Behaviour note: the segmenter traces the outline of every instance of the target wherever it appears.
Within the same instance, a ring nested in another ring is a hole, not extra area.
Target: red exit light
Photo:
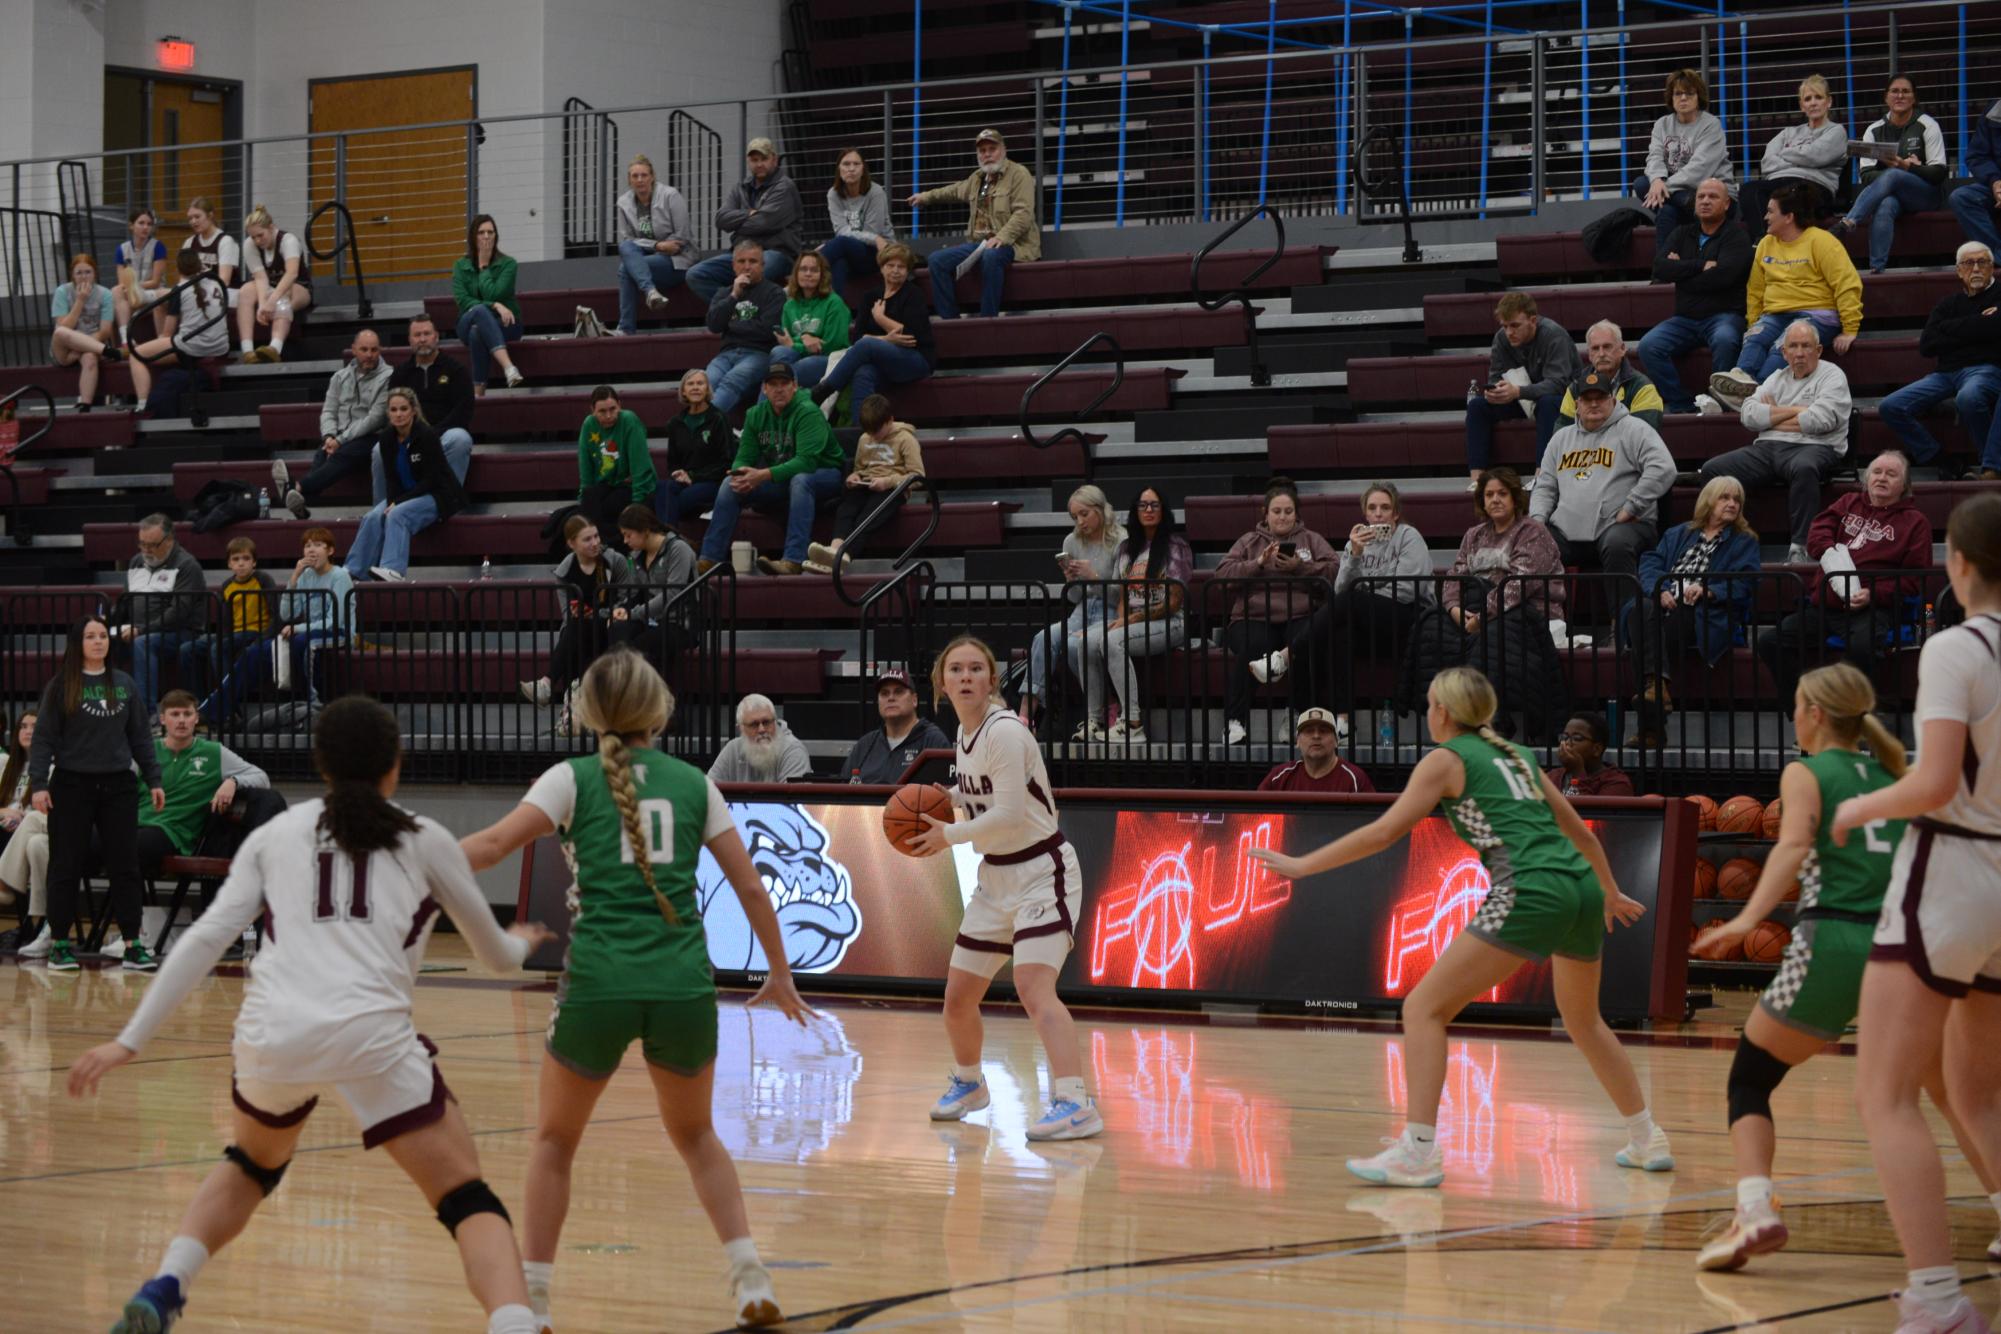
[[[175,37],[167,37],[160,40],[157,45],[158,64],[164,69],[182,71],[194,69],[196,61],[196,48],[194,43]]]

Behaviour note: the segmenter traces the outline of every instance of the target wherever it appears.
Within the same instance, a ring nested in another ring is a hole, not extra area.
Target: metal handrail
[[[1256,318],[1259,310],[1250,304],[1249,287],[1278,263],[1285,248],[1286,235],[1282,214],[1268,201],[1264,201],[1243,215],[1202,247],[1192,258],[1190,276],[1191,294],[1200,308],[1217,312],[1233,300],[1239,302],[1243,313],[1250,364],[1250,378],[1253,385],[1263,387],[1271,385],[1271,374],[1260,356]],[[1275,228],[1273,249],[1263,262],[1239,280],[1232,290],[1212,299],[1204,295],[1200,279],[1203,261],[1223,243],[1259,216],[1267,217]]]
[[[88,163],[78,159],[70,158],[58,162],[56,167],[59,212],[65,236],[65,250],[72,254],[80,252],[94,257],[98,255],[95,232],[95,219],[90,190]],[[70,185],[73,179],[76,184],[77,203],[84,225],[84,235],[71,245],[68,233],[70,218]]]
[[[935,486],[925,484],[925,478],[919,474],[910,474],[865,514],[843,543],[843,551],[857,550],[864,539],[901,508],[894,504],[921,486],[930,506],[929,520],[924,530],[892,563],[892,571],[900,576],[935,534],[941,522],[941,499]],[[868,599],[868,594],[858,600],[850,595],[843,581],[846,560],[836,560],[832,572],[832,583],[837,594],[846,605],[860,609]]]
[[[168,348],[150,356],[141,354],[138,344],[128,345],[125,354],[132,359],[154,365],[169,356],[188,352],[183,342],[228,320],[229,313],[228,292],[212,274],[204,272],[175,283],[135,310],[131,320],[135,324],[143,317],[164,306],[176,306],[168,313],[177,315],[179,298],[182,292],[204,282],[213,283],[221,294],[216,315],[192,329],[176,328]]]
[[[918,629],[921,618],[918,613],[919,603],[936,582],[936,571],[930,559],[922,559],[895,571],[889,578],[876,585],[865,594],[858,605],[857,628],[861,672],[860,681],[860,701],[861,727],[869,727],[869,712],[876,684],[869,670],[870,625],[876,606],[892,594],[901,599],[904,615],[900,618],[905,634],[905,665],[915,661]]]
[[[1371,175],[1368,168],[1368,150],[1378,142],[1387,142],[1394,146],[1398,136],[1388,125],[1378,125],[1367,132],[1356,144],[1351,163],[1352,173],[1366,194],[1373,195],[1381,193],[1387,184],[1383,177]],[[1405,264],[1421,262],[1423,255],[1414,238],[1407,177],[1400,171],[1389,173],[1394,179],[1405,239],[1401,259]]]
[[[599,131],[595,147],[604,167],[610,170],[619,159],[619,126],[608,115],[597,111],[590,103],[573,96],[563,103],[562,156],[562,230],[565,249],[573,245],[595,245],[601,254],[606,252],[610,219],[606,201],[598,198],[589,214],[595,224],[587,229],[574,226],[571,211],[572,194],[576,193],[585,174],[581,164],[590,157],[593,146],[587,136],[578,136],[578,122],[587,117],[598,121]]]
[[[56,407],[53,395],[42,385],[28,383],[0,397],[0,411],[16,405],[24,395],[38,394],[46,405],[47,415],[41,426],[25,438],[19,440],[5,458],[0,458],[0,476],[4,476],[10,489],[8,508],[8,532],[19,546],[30,545],[32,538],[23,530],[20,520],[20,486],[11,466],[25,449],[39,441],[52,430],[56,419]],[[15,406],[15,422],[20,422],[20,410]]]
[[[1066,426],[1046,440],[1037,438],[1030,423],[1030,407],[1037,394],[1088,350],[1101,342],[1112,349],[1114,373],[1112,383],[1078,415],[1087,419],[1122,388],[1125,374],[1125,362],[1122,347],[1111,334],[1100,331],[1094,333],[1025,390],[1020,403],[1018,424],[1023,440],[1040,451],[1075,440],[1082,447],[1084,462],[1083,476],[1087,483],[1093,479],[1094,455],[1088,435],[1075,426]]]
[[[365,322],[373,318],[372,304],[367,296],[357,237],[350,211],[341,200],[328,200],[312,213],[303,230],[304,243],[315,259],[324,263],[334,261],[342,248],[341,239],[343,226],[345,230],[346,248],[354,266],[354,282],[357,299],[357,318]],[[312,240],[312,231],[318,220],[329,211],[336,212],[339,220],[332,249],[323,253]]]

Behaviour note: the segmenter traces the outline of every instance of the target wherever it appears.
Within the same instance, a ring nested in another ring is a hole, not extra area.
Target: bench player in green
[[[802,1025],[811,1013],[794,988],[778,921],[719,790],[697,769],[654,748],[672,716],[674,697],[654,669],[629,649],[616,649],[595,661],[579,685],[578,716],[598,738],[598,755],[565,760],[544,774],[509,816],[462,841],[474,869],[486,869],[537,838],[557,832],[576,879],[569,895],[574,921],[540,1079],[537,1133],[527,1174],[523,1256],[532,1308],[547,1331],[553,1262],[568,1206],[572,1163],[592,1110],[631,1043],[640,1041],[668,1135],[687,1165],[698,1197],[724,1247],[739,1325],[764,1328],[782,1319],[767,1271],[756,1253],[735,1168],[710,1122],[718,1021],[714,981],[696,897],[695,869],[703,847],[715,856],[769,961],[768,979],[748,1004],[771,1003]]]
[[[1789,1239],[1770,1180],[1776,1147],[1770,1096],[1789,1071],[1843,1035],[1858,1013],[1863,976],[1905,821],[1880,821],[1837,845],[1829,832],[1840,803],[1890,786],[1908,768],[1905,746],[1874,714],[1875,695],[1867,676],[1844,662],[1810,671],[1798,682],[1793,719],[1803,759],[1788,764],[1781,777],[1782,814],[1778,840],[1767,856],[1757,887],[1733,919],[1712,925],[1695,943],[1691,953],[1716,960],[1736,957],[1746,935],[1769,915],[1796,881],[1800,889],[1796,926],[1777,973],[1747,1020],[1727,1080],[1729,1129],[1738,1173],[1736,1213],[1697,1255],[1701,1270],[1738,1270],[1753,1256],[1779,1250]],[[1943,1097],[1943,1072],[1935,1070],[1927,1083],[1987,1191],[1995,1188]],[[1988,1252],[2001,1261],[2001,1239]]]
[[[1667,1136],[1653,1121],[1631,1062],[1598,1011],[1603,938],[1615,923],[1637,922],[1645,907],[1620,893],[1600,843],[1562,794],[1542,775],[1528,751],[1503,739],[1491,726],[1498,700],[1488,678],[1468,667],[1439,672],[1428,691],[1428,728],[1437,747],[1416,766],[1400,798],[1374,822],[1302,857],[1255,849],[1249,854],[1294,880],[1336,868],[1387,850],[1441,804],[1456,833],[1476,850],[1493,886],[1474,916],[1405,999],[1402,1014],[1406,1051],[1408,1124],[1384,1153],[1346,1163],[1351,1173],[1379,1185],[1437,1187],[1444,1177],[1435,1124],[1447,1067],[1447,1025],[1468,1003],[1512,976],[1525,963],[1551,957],[1555,1000],[1567,1032],[1626,1121],[1629,1142],[1614,1158],[1619,1165],[1653,1171],[1673,1169]]]

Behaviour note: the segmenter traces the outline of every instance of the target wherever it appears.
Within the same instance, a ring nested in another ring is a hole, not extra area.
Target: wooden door
[[[371,278],[426,278],[446,273],[464,249],[467,220],[467,136],[463,126],[375,133],[384,127],[470,119],[476,113],[476,69],[467,68],[312,82],[308,122],[313,133],[345,132],[344,179],[338,180],[336,141],[315,139],[311,154],[310,196],[315,208],[338,195],[354,218],[364,273]],[[333,241],[330,218],[314,231],[323,249]]]
[[[228,234],[240,234],[240,218],[230,216],[233,194],[225,174],[227,167],[223,148],[182,149],[179,144],[216,144],[224,138],[223,96],[219,91],[194,85],[155,80],[151,89],[150,144],[158,150],[150,155],[151,204],[158,210],[157,234],[171,255],[190,234],[185,218],[189,201],[204,197],[216,211],[216,221]]]

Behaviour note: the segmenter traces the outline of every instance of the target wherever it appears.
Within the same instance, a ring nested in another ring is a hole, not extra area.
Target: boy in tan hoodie
[[[830,574],[850,535],[864,518],[909,476],[924,477],[924,465],[913,427],[894,419],[890,399],[877,393],[863,400],[858,418],[865,429],[857,444],[853,470],[844,478],[844,488],[835,510],[834,534],[830,543],[811,543],[804,569],[809,572]],[[903,505],[906,495],[891,500],[890,521]]]

